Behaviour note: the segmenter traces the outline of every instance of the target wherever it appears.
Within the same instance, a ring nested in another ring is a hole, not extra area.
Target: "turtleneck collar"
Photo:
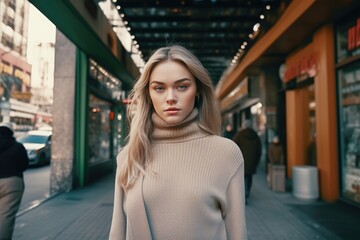
[[[197,120],[198,114],[198,109],[194,108],[192,112],[181,122],[176,124],[170,124],[166,122],[155,112],[152,114],[152,118],[154,129],[152,136],[152,141],[158,143],[162,142],[169,143],[189,141],[190,140],[203,137],[208,135],[210,135],[199,128]]]

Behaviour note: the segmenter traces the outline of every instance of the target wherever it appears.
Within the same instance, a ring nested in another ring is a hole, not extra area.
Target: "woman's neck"
[[[197,118],[198,120],[198,111],[195,107],[194,109],[182,122],[175,124],[169,124],[159,117],[159,115],[154,112],[152,116],[152,120],[154,125],[154,130],[152,136],[152,142],[157,143],[161,142],[162,143],[169,143],[189,141],[190,140],[203,137],[210,134],[203,132],[198,125]]]

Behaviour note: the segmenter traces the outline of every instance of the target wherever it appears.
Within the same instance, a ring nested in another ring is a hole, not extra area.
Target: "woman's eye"
[[[178,88],[180,90],[185,90],[189,87],[186,85],[179,85]]]
[[[156,86],[158,87],[154,87],[154,90],[157,92],[161,92],[165,89],[161,86]]]

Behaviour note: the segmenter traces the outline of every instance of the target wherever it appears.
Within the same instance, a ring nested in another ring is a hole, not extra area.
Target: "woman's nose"
[[[166,102],[169,104],[175,104],[177,102],[177,98],[176,97],[172,91],[169,91],[169,93],[167,97]]]

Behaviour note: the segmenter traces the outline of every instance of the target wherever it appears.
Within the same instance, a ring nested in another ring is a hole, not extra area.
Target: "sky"
[[[31,4],[30,3],[29,12],[28,37],[27,57],[30,64],[32,61],[34,54],[32,50],[36,48],[33,47],[39,43],[45,43],[50,42],[55,43],[55,35],[56,29],[55,25],[50,22],[44,15]]]

